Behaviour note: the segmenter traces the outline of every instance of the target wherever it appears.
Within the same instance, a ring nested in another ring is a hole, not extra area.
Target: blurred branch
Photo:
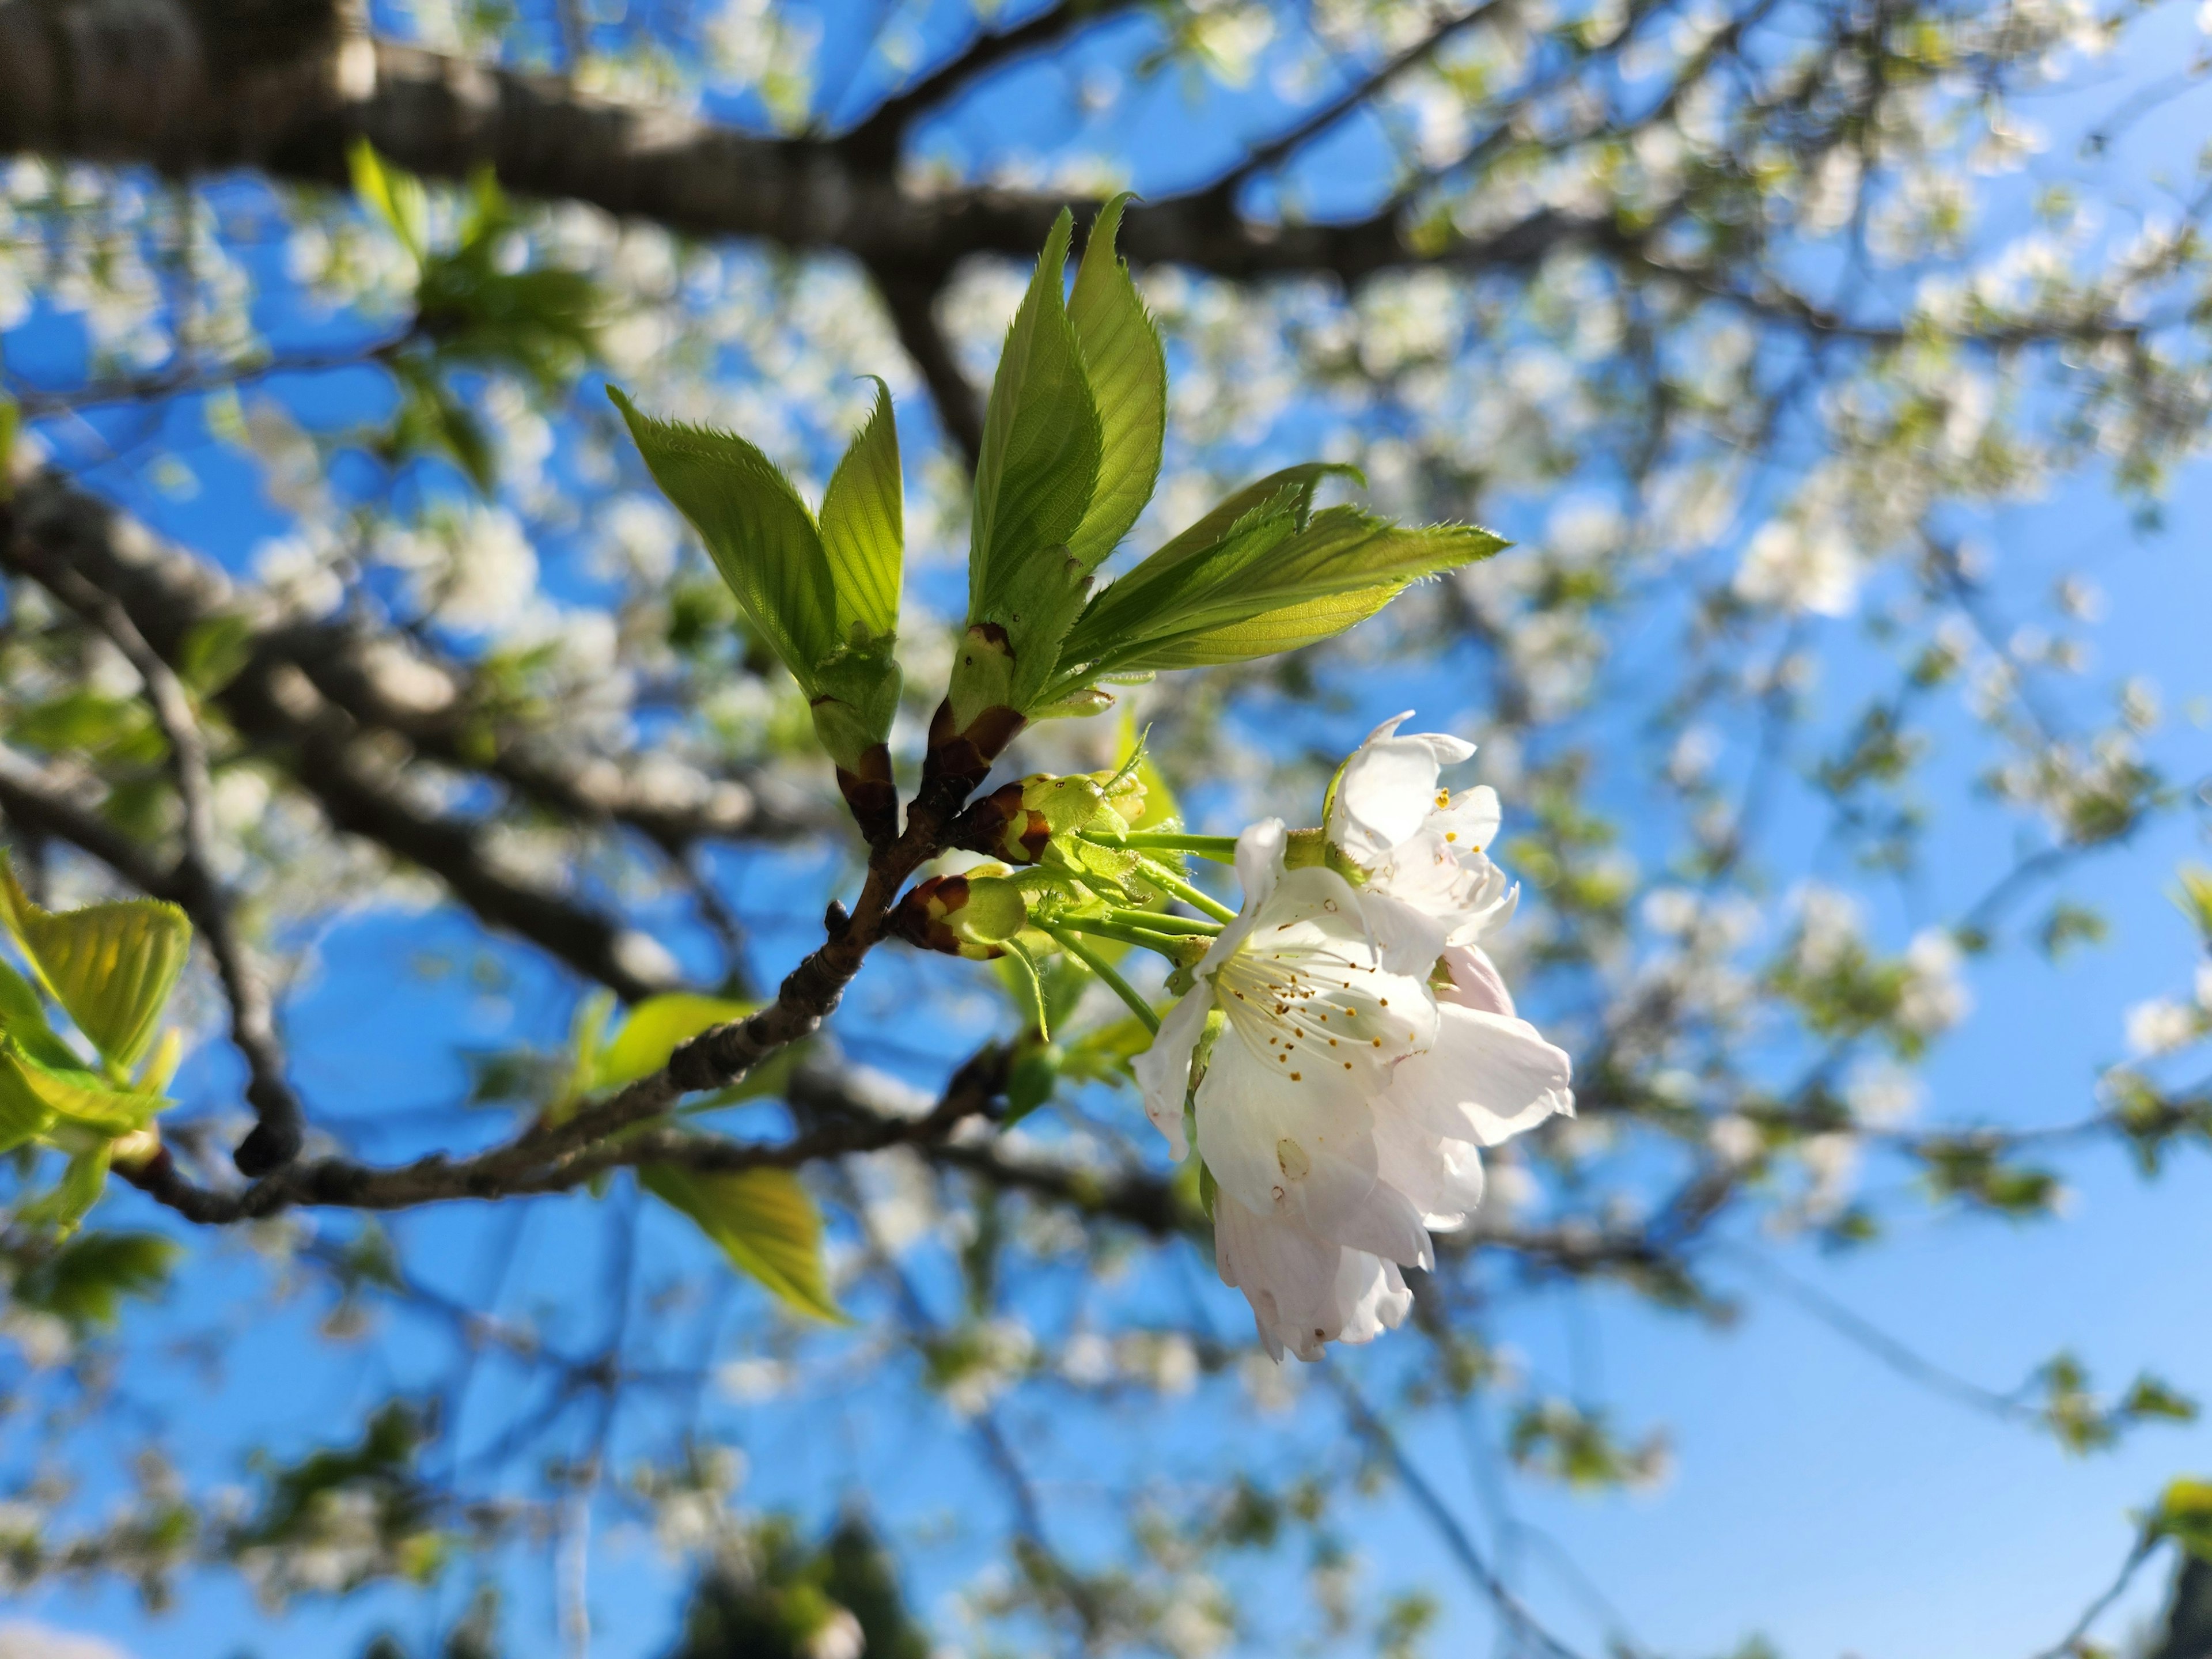
[[[944,428],[957,446],[972,473],[980,462],[984,426],[982,404],[968,380],[935,315],[933,301],[945,279],[943,271],[919,272],[872,264],[869,268],[902,343],[927,384]]]
[[[911,126],[933,109],[957,97],[989,72],[1027,53],[1060,44],[1091,24],[1143,9],[1142,0],[1058,0],[999,33],[980,33],[957,54],[893,94],[836,140],[837,147],[872,167],[896,167],[902,141]]]
[[[1364,1397],[1341,1363],[1331,1358],[1315,1368],[1340,1397],[1353,1427],[1382,1456],[1425,1516],[1429,1520],[1469,1581],[1491,1604],[1520,1644],[1552,1659],[1581,1659],[1578,1652],[1548,1631],[1498,1574],[1464,1525]]]
[[[1206,191],[1232,208],[1236,191],[1251,179],[1278,167],[1339,122],[1389,87],[1401,76],[1424,64],[1455,36],[1515,4],[1516,0],[1485,0],[1483,3],[1443,22],[1424,37],[1346,86],[1337,96],[1316,106],[1280,134],[1257,145],[1231,170],[1206,186]]]
[[[258,1125],[234,1152],[236,1166],[249,1177],[265,1175],[296,1157],[304,1137],[302,1106],[288,1078],[284,1052],[276,1031],[268,983],[241,937],[234,903],[215,876],[217,842],[209,750],[191,695],[167,661],[151,647],[120,603],[64,562],[33,536],[15,540],[9,554],[59,599],[100,630],[134,667],[167,743],[183,817],[182,849],[169,880],[215,959],[230,1009],[232,1040],[248,1062],[246,1096]]]

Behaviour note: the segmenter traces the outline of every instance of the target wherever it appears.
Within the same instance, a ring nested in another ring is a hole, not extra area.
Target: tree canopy
[[[1066,0],[1018,9],[848,0],[0,0],[0,881],[4,1405],[0,1583],[129,1589],[155,1609],[242,1583],[280,1632],[367,1598],[376,1654],[1382,1651],[1653,1652],[1644,1632],[1435,1462],[1447,1439],[1515,1481],[1606,1492],[1658,1480],[1670,1449],[1634,1377],[1565,1376],[1518,1351],[1519,1309],[1640,1305],[1718,1332],[1764,1295],[1975,1413],[2087,1455],[2196,1416],[2184,1378],[2061,1349],[2020,1381],[1957,1376],[1799,1272],[1935,1218],[2057,1226],[2075,1174],[2105,1152],[2198,1186],[2212,1120],[2212,890],[2200,696],[2093,650],[2112,560],[2188,562],[2183,494],[2212,408],[2203,39],[2192,7],[1929,0]],[[1376,1025],[1346,1091],[1521,1087],[1421,1143],[1434,1191],[1367,1166],[1360,1203],[1324,1207],[1311,1138],[1224,1139],[1253,919],[1306,941],[1276,1012],[1326,1009]],[[2033,1097],[1994,1099],[1931,1070],[1986,987],[2060,974],[2111,932],[2085,884],[2108,871],[2173,902],[2171,958],[2109,1031],[2005,1035]],[[2177,1562],[2168,1651],[2203,1621],[2212,1490],[2176,1453],[2051,1653],[2108,1651],[2110,1605]],[[1272,1158],[1333,1264],[1375,1264],[1305,1340],[1278,1258],[1235,1234]],[[1362,737],[1405,708],[1449,772],[1399,831],[1362,828]],[[1429,1540],[1434,1583],[1362,1566],[1361,1541],[1402,1524]],[[651,1606],[618,1563],[644,1532],[688,1587]],[[1454,896],[1416,904],[1404,850],[1430,834]],[[1395,1028],[1336,972],[1403,973]]]

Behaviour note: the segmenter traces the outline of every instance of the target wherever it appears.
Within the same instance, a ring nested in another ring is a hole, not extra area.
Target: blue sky
[[[1534,1373],[1613,1405],[1626,1429],[1664,1425],[1675,1451],[1671,1475],[1651,1492],[1586,1500],[1506,1478],[1513,1511],[1552,1539],[1646,1647],[1668,1654],[1716,1655],[1757,1631],[1788,1654],[1902,1659],[2021,1659],[2054,1641],[2109,1577],[2130,1541],[2128,1515],[2174,1473],[2212,1468],[2212,1426],[2143,1430],[2116,1451],[2082,1459],[1931,1395],[1741,1272],[1744,1319],[1722,1333],[1606,1293],[1531,1293],[1500,1316],[1500,1330]],[[2002,1390],[2063,1347],[2081,1352],[2106,1389],[2148,1367],[2192,1394],[2212,1396],[2212,1297],[2202,1263],[2208,1168],[2187,1155],[2153,1185],[2103,1152],[2067,1166],[2075,1200],[2063,1221],[2027,1226],[1931,1214],[1845,1261],[1784,1249],[1786,1268],[1951,1371]],[[574,989],[446,916],[366,918],[327,941],[324,975],[289,1011],[301,1083],[319,1112],[377,1157],[402,1157],[452,1130],[430,1115],[461,1085],[460,1048],[560,1039]],[[2179,818],[2070,874],[2064,889],[2111,916],[2110,944],[2052,965],[2019,951],[1975,964],[1972,1021],[1942,1043],[1928,1073],[1929,1117],[2041,1124],[2080,1115],[2099,1066],[2120,1057],[2123,1011],[2186,983],[2197,946],[2163,892],[2177,860],[2204,852]],[[233,1479],[249,1441],[300,1451],[390,1392],[435,1381],[449,1358],[442,1336],[401,1320],[374,1344],[333,1352],[313,1339],[319,1302],[269,1308],[261,1271],[236,1243],[202,1239],[165,1327],[223,1329],[221,1385],[210,1395],[193,1366],[146,1346],[121,1379],[125,1395],[176,1414],[179,1451],[207,1479]],[[2040,595],[2060,568],[2087,568],[2110,598],[2090,685],[2148,674],[2177,714],[2152,746],[2178,778],[2206,772],[2212,744],[2179,710],[2212,688],[2202,642],[2212,576],[2195,548],[2212,487],[2191,474],[2172,501],[2167,533],[2146,539],[2094,481],[1980,526],[2011,594]],[[799,1414],[678,1387],[644,1409],[657,1431],[694,1412],[709,1434],[751,1455],[748,1500],[823,1512],[863,1481],[878,1505],[904,1523],[1000,1504],[940,1407],[896,1374],[825,1397]],[[413,1636],[461,1603],[449,1589],[431,1607],[385,1592],[267,1621],[234,1579],[204,1580],[157,1620],[115,1590],[42,1595],[21,1610],[49,1624],[108,1636],[135,1655],[222,1659],[241,1650],[343,1656],[386,1619]],[[545,1305],[555,1340],[582,1352],[603,1336],[604,1309],[573,1306],[574,1285],[602,1284],[623,1196],[604,1206],[563,1200],[514,1216],[470,1209],[402,1219],[411,1255],[452,1295],[483,1296],[510,1227],[528,1228],[526,1267],[501,1287],[507,1306]],[[1311,1436],[1322,1413],[1240,1424],[1231,1382],[1164,1406],[1103,1409],[1091,1427],[1116,1455],[1194,1465],[1229,1434],[1265,1453],[1268,1436]],[[672,1633],[680,1578],[643,1540],[617,1528],[594,1540],[597,1653],[617,1659],[659,1652]],[[1471,1650],[1488,1619],[1404,1499],[1389,1492],[1346,1518],[1379,1584],[1426,1584],[1451,1607],[1436,1653]],[[807,895],[759,929],[758,962],[771,974],[798,952],[835,860],[799,857],[728,869],[735,896],[752,912]],[[1164,97],[1136,155],[1142,184],[1170,189],[1199,134],[1269,112],[1259,91],[1193,109]],[[1986,881],[1998,818],[1974,809],[1945,817],[1929,847],[1930,889],[1954,897]],[[1427,1423],[1412,1443],[1448,1500],[1480,1522],[1492,1479],[1451,1424]],[[910,966],[881,962],[856,989],[852,1010],[894,1063],[901,1045],[949,1047],[961,1034],[903,1030],[895,1014]],[[1194,1255],[1167,1264],[1145,1294],[1197,1296],[1222,1335],[1242,1335],[1243,1310]],[[1531,1549],[1516,1571],[1578,1638],[1603,1630],[1546,1550]],[[1316,155],[1314,200],[1355,204],[1374,160],[1354,133]],[[1875,681],[1870,657],[1838,625],[1820,709],[1836,720]],[[246,545],[264,531],[214,487],[178,523],[207,544]],[[550,1651],[544,1573],[517,1558],[517,1652]],[[975,1567],[976,1551],[959,1540],[914,1553],[924,1606]],[[485,1365],[460,1449],[523,1402],[513,1374]],[[2144,165],[2203,136],[2186,103],[2146,123],[2130,142]],[[738,1287],[712,1323],[718,1361],[743,1347],[759,1324],[754,1292]],[[192,1099],[219,1101],[235,1081],[225,1056],[207,1055],[185,1077]],[[656,1214],[643,1261],[696,1261],[695,1242]],[[1954,799],[1973,760],[1960,743],[1938,752],[1930,793]],[[1384,684],[1339,718],[1344,735],[1413,699]],[[1801,802],[1772,828],[1778,863],[1821,827]],[[1036,143],[1055,142],[1060,82],[1035,72]],[[37,329],[9,338],[11,367],[37,371]],[[1480,693],[1443,672],[1432,694],[1455,709]],[[1885,932],[1902,938],[1911,918],[1872,895]],[[959,149],[967,117],[954,111],[931,141]],[[2152,1572],[2125,1606],[2142,1614],[2163,1586]],[[155,1224],[148,1206],[125,1195],[113,1219]],[[343,400],[368,394],[328,381],[303,396]],[[485,951],[502,974],[472,981],[468,967]]]

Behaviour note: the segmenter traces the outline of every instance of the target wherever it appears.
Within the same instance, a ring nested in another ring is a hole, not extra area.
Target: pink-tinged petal
[[[1306,1360],[1318,1359],[1327,1341],[1363,1342],[1403,1321],[1412,1298],[1395,1265],[1364,1252],[1346,1249],[1321,1238],[1294,1221],[1251,1212],[1223,1193],[1215,1202],[1217,1267],[1224,1282],[1246,1294],[1261,1340],[1279,1361],[1286,1350]]]
[[[1150,1047],[1134,1057],[1131,1064],[1139,1085],[1147,1117],[1167,1139],[1173,1157],[1179,1162],[1188,1154],[1184,1108],[1192,1059],[1214,1000],[1210,982],[1201,978],[1167,1013]]]
[[[1480,945],[1467,945],[1448,947],[1441,954],[1450,977],[1450,984],[1438,991],[1439,1000],[1510,1018],[1517,1017],[1511,994],[1494,962]]]
[[[1571,1060],[1523,1020],[1474,1010],[1455,1003],[1439,1004],[1439,1030],[1435,1044],[1397,1066],[1386,1092],[1375,1103],[1377,1115],[1402,1112],[1437,1136],[1493,1146],[1555,1114],[1572,1115]]]

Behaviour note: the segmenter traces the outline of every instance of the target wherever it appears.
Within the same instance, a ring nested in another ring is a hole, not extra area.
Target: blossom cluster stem
[[[1082,838],[1103,845],[1123,849],[1182,852],[1218,862],[1233,863],[1236,843],[1234,836],[1194,835],[1160,831],[1135,831],[1119,834],[1104,830],[1085,830],[1079,832]]]
[[[1182,879],[1171,870],[1152,860],[1145,859],[1140,861],[1146,878],[1220,922],[1228,922],[1236,919],[1237,912]]]
[[[1153,951],[1179,963],[1183,959],[1179,948],[1191,935],[1100,918],[1085,916],[1062,918],[1054,925],[1054,928],[1091,935]]]
[[[1220,931],[1220,923],[1212,921],[1179,916],[1155,911],[1112,908],[1107,911],[1107,920],[1156,932],[1190,935],[1217,935]]]
[[[1044,929],[1059,943],[1110,988],[1116,994],[1155,1036],[1160,1029],[1160,1018],[1149,1004],[1109,963],[1086,945],[1072,929],[1056,927]]]

